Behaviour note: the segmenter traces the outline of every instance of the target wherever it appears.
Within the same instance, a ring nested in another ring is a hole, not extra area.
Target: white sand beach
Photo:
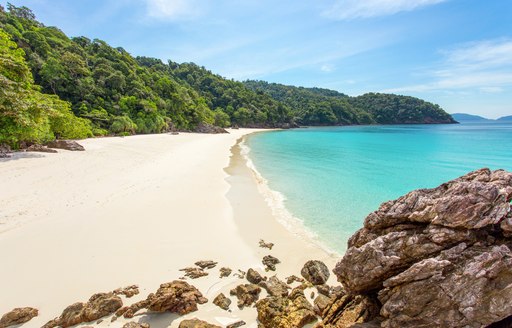
[[[86,149],[85,153],[60,150],[58,154],[20,153],[0,163],[0,315],[16,307],[30,306],[39,309],[39,315],[22,327],[39,327],[59,315],[66,306],[79,301],[86,302],[93,293],[106,292],[132,284],[140,285],[140,294],[123,302],[129,305],[155,291],[161,283],[173,281],[184,275],[178,270],[192,265],[199,260],[213,260],[220,263],[205,277],[186,281],[198,288],[209,301],[194,312],[182,317],[171,314],[142,314],[128,320],[121,318],[111,324],[109,317],[96,326],[120,327],[128,321],[149,322],[152,327],[177,327],[181,319],[196,317],[221,326],[242,319],[248,323],[245,327],[256,327],[256,312],[254,308],[238,309],[234,297],[230,312],[224,311],[211,303],[220,291],[228,296],[231,288],[248,281],[233,277],[219,279],[219,268],[225,266],[234,270],[254,268],[263,273],[262,257],[271,254],[281,260],[276,273],[282,279],[291,274],[299,275],[303,264],[310,259],[323,260],[331,269],[337,259],[301,236],[290,233],[272,216],[272,212],[259,192],[256,180],[240,155],[232,155],[231,149],[242,136],[259,130],[239,129],[226,134],[211,135],[184,133],[90,139],[79,141]],[[257,247],[261,238],[276,245],[271,251]]]

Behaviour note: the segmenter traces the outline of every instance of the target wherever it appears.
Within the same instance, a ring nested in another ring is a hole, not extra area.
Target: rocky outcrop
[[[28,307],[22,308],[16,308],[9,312],[3,315],[0,320],[0,328],[3,328],[16,325],[22,324],[27,322],[38,315],[38,310],[34,308]]]
[[[123,305],[121,298],[112,292],[108,293],[97,293],[92,296],[87,303],[77,302],[67,307],[60,316],[52,320],[44,325],[43,328],[62,327],[68,327],[82,323],[94,321],[114,313]]]
[[[195,319],[191,319],[183,320],[180,324],[178,328],[221,328],[220,326],[211,324],[207,322],[194,318]]]
[[[259,328],[285,328],[294,327],[299,328],[304,326],[317,320],[316,316],[311,305],[307,300],[305,296],[302,288],[298,287],[293,289],[289,296],[276,296],[268,297],[257,302],[256,306],[258,313]]]
[[[396,200],[383,203],[378,210],[367,217],[362,228],[349,240],[347,253],[333,271],[348,292],[335,298],[324,312],[322,327],[347,327],[356,322],[386,327],[484,327],[512,317],[512,221],[512,174],[501,170],[493,171],[481,169],[432,189],[416,190]]]
[[[85,149],[83,146],[72,140],[55,140],[48,143],[47,142],[47,147],[50,148],[63,149],[71,151],[85,151]]]
[[[330,275],[329,269],[327,267],[323,262],[316,260],[311,260],[306,262],[301,271],[301,275],[308,281],[314,285],[320,285],[325,284],[328,279]]]
[[[253,284],[243,284],[238,286],[230,291],[230,295],[234,295],[239,299],[237,304],[240,309],[242,309],[246,306],[250,306],[259,299],[259,295],[262,289],[258,286]]]
[[[203,304],[208,301],[195,287],[183,281],[176,280],[172,282],[161,284],[156,293],[152,293],[144,300],[135,303],[130,306],[119,309],[116,313],[117,317],[122,315],[126,318],[132,318],[136,313],[138,311],[145,308],[150,311],[159,312],[170,312],[182,315],[198,310],[198,304]]]
[[[220,127],[205,123],[202,122],[197,125],[197,126],[193,131],[193,132],[200,133],[214,134],[225,133],[229,133],[228,131]]]

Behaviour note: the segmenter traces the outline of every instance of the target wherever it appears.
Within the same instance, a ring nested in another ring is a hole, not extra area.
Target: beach
[[[238,142],[247,134],[261,131],[252,129],[234,129],[228,134],[211,135],[187,133],[115,137],[81,140],[86,152],[72,152],[61,150],[58,154],[18,153],[10,159],[0,161],[0,258],[2,262],[0,277],[0,315],[16,307],[30,306],[39,309],[39,315],[23,327],[39,327],[59,315],[65,307],[73,303],[87,301],[91,295],[134,284],[140,285],[140,294],[123,302],[127,305],[144,298],[162,283],[173,281],[184,275],[179,269],[192,266],[198,260],[212,260],[219,263],[215,268],[207,270],[209,276],[185,280],[198,288],[209,301],[194,312],[182,317],[172,314],[141,314],[130,320],[120,318],[112,323],[108,317],[96,326],[120,327],[128,321],[147,322],[153,327],[177,327],[182,319],[195,317],[223,326],[241,319],[247,322],[246,327],[256,327],[256,310],[252,308],[237,309],[235,297],[228,313],[212,304],[212,300],[221,292],[228,296],[231,288],[248,281],[232,276],[219,279],[219,267],[229,267],[234,271],[252,268],[270,277],[273,273],[264,271],[261,260],[266,254],[278,257],[282,263],[277,265],[276,275],[282,279],[292,274],[299,275],[303,264],[310,259],[322,260],[331,269],[338,258],[310,241],[304,234],[291,233],[280,224],[259,190],[258,181],[240,153]],[[259,239],[274,243],[273,250],[258,247]],[[335,283],[331,274],[330,283]]]

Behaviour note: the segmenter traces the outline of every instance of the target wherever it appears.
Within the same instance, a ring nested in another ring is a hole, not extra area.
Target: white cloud
[[[198,0],[145,0],[147,5],[147,12],[150,17],[157,18],[175,20],[185,20],[197,17],[200,13],[201,9],[201,5]]]
[[[331,8],[324,12],[325,16],[336,19],[345,20],[383,16],[397,14],[395,13],[406,11],[411,11],[419,8],[444,2],[449,0],[337,0]]]
[[[332,65],[328,64],[323,64],[320,68],[321,71],[324,72],[329,73],[333,71],[334,69],[334,67]]]
[[[448,50],[444,50],[440,52],[444,57],[441,64],[427,72],[427,76],[432,80],[427,83],[396,88],[385,90],[387,92],[408,92],[406,91],[418,92],[438,90],[448,90],[467,89],[474,88],[486,93],[495,93],[502,92],[504,87],[508,86],[512,86],[512,40],[506,39],[501,39],[497,40],[488,40],[463,44],[457,46]]]

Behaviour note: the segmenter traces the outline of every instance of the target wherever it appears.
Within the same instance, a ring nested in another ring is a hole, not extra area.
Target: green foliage
[[[41,143],[54,139],[55,135],[65,138],[81,138],[91,136],[90,123],[86,120],[75,117],[70,110],[69,104],[53,96],[40,93],[39,88],[33,84],[33,78],[24,58],[24,51],[18,48],[16,44],[11,41],[8,34],[0,29],[0,144],[4,143],[16,148],[23,142]]]
[[[414,98],[393,95],[369,94],[354,98],[332,90],[317,88],[293,87],[257,81],[239,82],[223,78],[193,63],[165,63],[158,59],[145,57],[133,57],[121,47],[115,48],[100,40],[83,37],[69,38],[57,27],[47,27],[37,21],[30,9],[7,4],[8,12],[0,8],[0,42],[1,52],[0,75],[0,141],[15,145],[22,141],[39,142],[57,137],[66,138],[82,138],[92,135],[147,133],[160,133],[171,129],[192,130],[201,123],[213,124],[224,127],[235,125],[243,127],[277,127],[298,123],[305,125],[323,125],[451,122],[451,117],[438,106]]]
[[[350,97],[344,94],[332,90],[317,88],[309,88],[289,86],[261,81],[245,81],[245,86],[258,93],[269,95],[274,99],[285,104],[292,109],[293,116],[295,121],[303,125],[328,125],[351,124],[370,124],[374,122],[369,115],[365,111],[353,106],[349,101]]]
[[[137,125],[127,116],[118,116],[113,119],[113,121],[110,130],[114,133],[119,134],[123,133],[134,134],[137,128]]]
[[[454,119],[437,105],[422,100],[418,98],[388,94],[369,93],[358,97],[351,97],[335,91],[325,89],[296,87],[260,81],[245,81],[245,85],[255,91],[268,94],[273,98],[288,105],[293,110],[296,121],[304,125],[334,125],[357,124],[406,124],[429,123],[454,123]]]
[[[395,124],[418,123],[455,123],[454,119],[439,106],[414,97],[394,95],[395,94],[368,93],[361,96],[355,97],[350,100],[353,105],[358,107],[363,108],[369,112],[377,123],[382,124]]]
[[[230,116],[226,113],[224,112],[219,108],[214,111],[214,125],[225,128],[230,126],[231,125]]]

